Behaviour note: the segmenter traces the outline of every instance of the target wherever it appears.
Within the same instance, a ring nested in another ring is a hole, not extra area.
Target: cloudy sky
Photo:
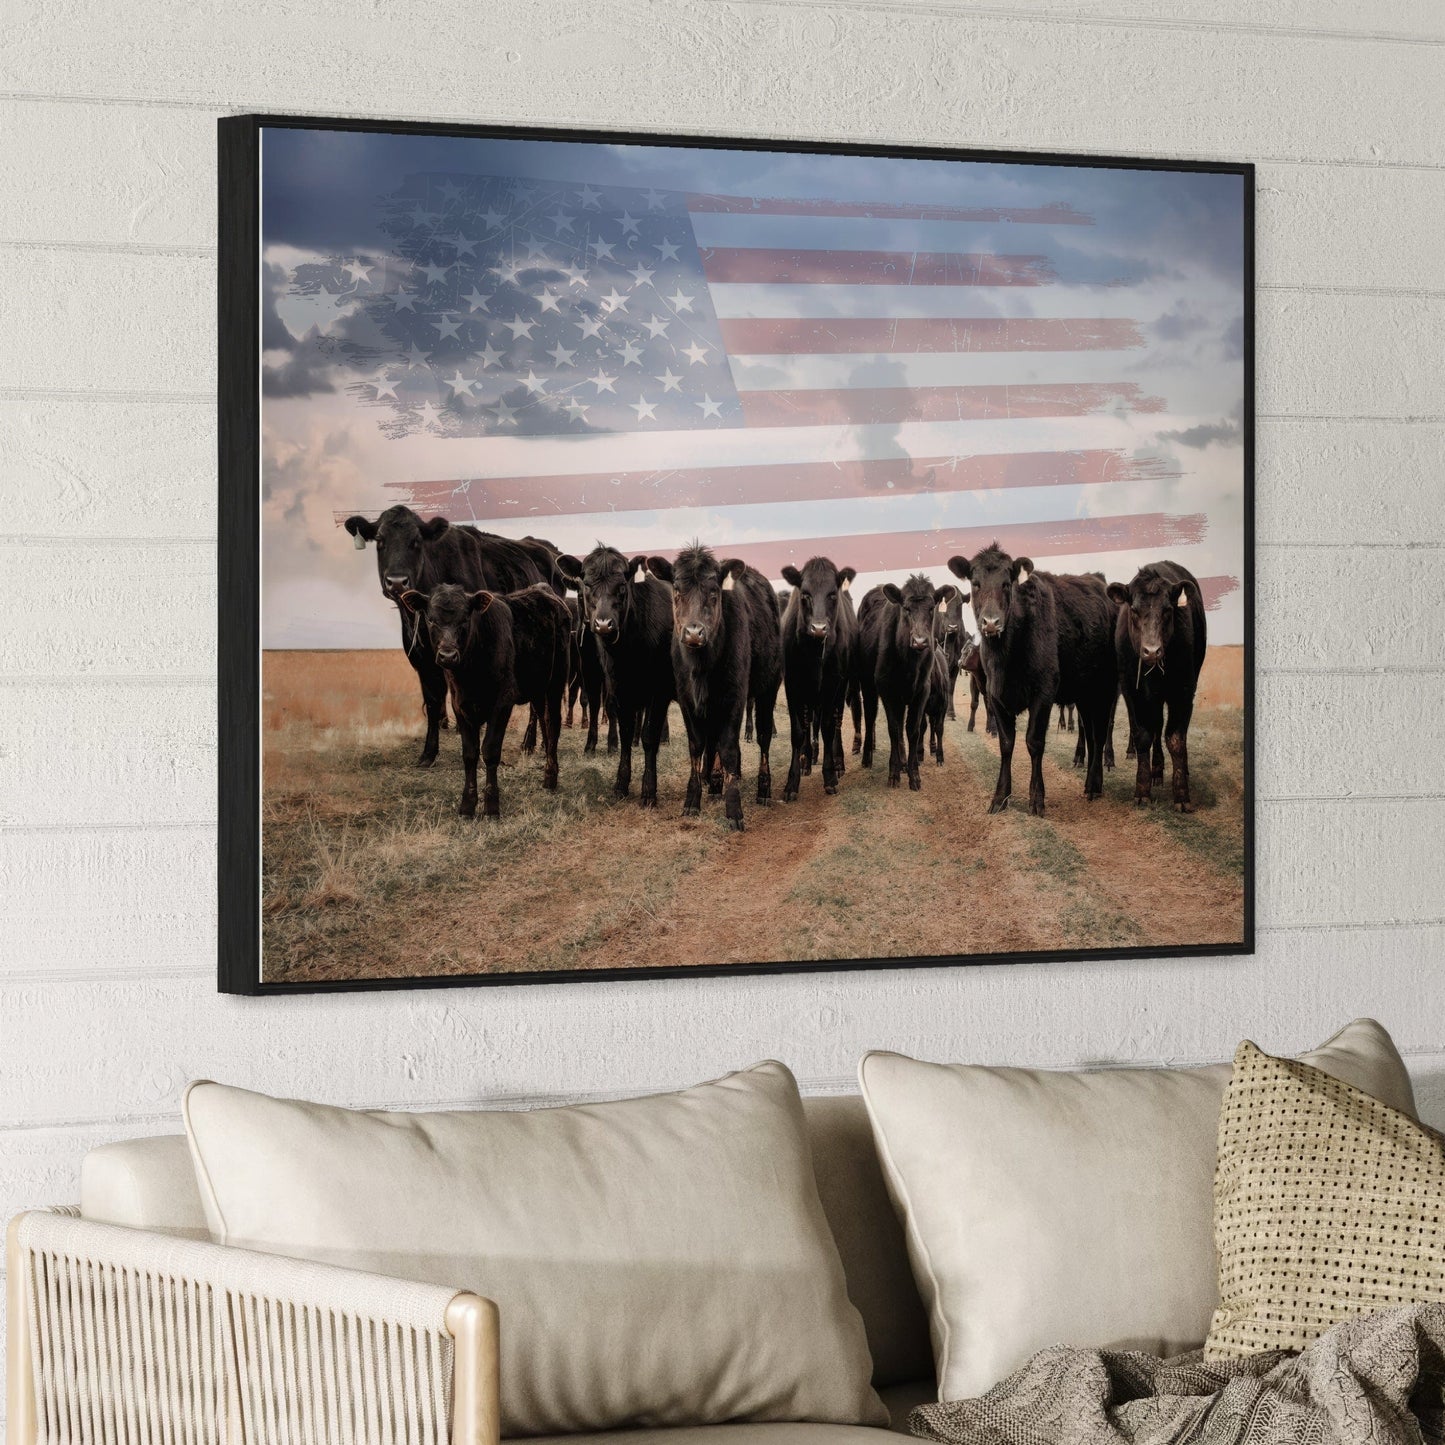
[[[626,551],[669,551],[696,537],[770,567],[793,546],[828,538],[839,562],[864,563],[863,584],[921,565],[942,580],[949,547],[988,532],[1053,571],[1095,570],[1126,579],[1140,563],[1168,554],[1213,583],[1212,639],[1242,638],[1243,512],[1242,183],[1238,177],[1182,173],[274,130],[263,133],[263,640],[266,647],[393,647],[397,618],[378,591],[373,554],[356,552],[337,519],[404,501],[509,534],[536,533],[578,552],[602,539]]]

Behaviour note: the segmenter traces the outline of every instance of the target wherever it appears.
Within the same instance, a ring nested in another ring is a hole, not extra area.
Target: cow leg
[[[1001,812],[1007,807],[1011,791],[1011,766],[1016,734],[1016,717],[1005,709],[999,709],[985,700],[986,714],[991,723],[996,724],[999,747],[1000,765],[995,791],[988,810],[990,814]]]
[[[602,683],[600,677],[589,680],[584,690],[586,705],[584,709],[587,732],[583,750],[584,756],[597,752],[601,704]]]
[[[864,768],[872,768],[876,743],[876,718],[879,698],[876,688],[863,688],[861,692],[861,705],[863,716],[863,742],[861,762]]]
[[[1118,698],[1118,688],[1115,684],[1104,728],[1102,752],[1103,769],[1113,770],[1115,766],[1115,755],[1113,743],[1113,736],[1117,712]]]
[[[905,737],[907,745],[906,766],[910,790],[915,791],[921,790],[921,763],[924,747],[924,735],[927,724],[925,705],[916,702],[909,705],[905,715]]]
[[[948,688],[946,702],[946,720],[956,720],[955,703],[954,694],[958,670],[950,665],[948,673]]]
[[[904,707],[898,705],[886,695],[882,700],[889,737],[888,786],[897,788],[901,785],[907,752],[909,721]]]
[[[842,734],[842,721],[844,705],[841,701],[834,711],[833,722],[833,728],[835,735],[836,774],[840,777],[846,770],[845,752]]]
[[[485,781],[482,799],[484,817],[494,818],[500,815],[499,800],[498,771],[505,735],[512,709],[509,705],[497,709],[489,719],[481,750],[485,773]]]
[[[1081,721],[1078,731],[1078,738],[1073,758],[1073,765],[1075,769],[1085,767],[1086,757],[1086,729]]]
[[[521,743],[521,750],[524,755],[529,756],[536,751],[538,735],[538,711],[535,705],[530,705],[529,710],[529,719]]]
[[[479,729],[470,719],[459,715],[456,723],[461,737],[464,772],[464,787],[458,809],[459,816],[470,818],[475,816],[477,804],[477,766],[479,754]]]
[[[743,737],[745,741],[752,742],[754,737],[754,700],[749,696],[746,706]]]
[[[557,789],[559,781],[559,771],[558,749],[561,724],[562,684],[554,682],[538,711],[541,722],[544,754],[543,783],[544,790],[553,791]]]
[[[769,753],[775,730],[774,717],[776,694],[776,690],[771,697],[761,694],[757,697],[756,715],[756,739],[760,755],[757,780],[756,801],[760,806],[769,806],[771,801],[771,777]]]
[[[667,716],[667,702],[660,698],[654,698],[643,718],[643,745],[644,759],[640,801],[642,808],[657,807],[657,755]]]
[[[1084,794],[1087,801],[1093,801],[1103,794],[1102,734],[1107,716],[1106,712],[1091,705],[1087,707],[1080,704],[1077,716],[1079,733],[1087,748]]]
[[[1134,724],[1132,730],[1136,759],[1136,805],[1145,806],[1152,802],[1153,771],[1151,765],[1151,753],[1159,748],[1158,735],[1162,725],[1162,708],[1156,709],[1152,702],[1146,704],[1141,698],[1134,706]]]
[[[723,773],[717,743],[709,743],[705,751],[704,764],[704,771],[709,796],[717,796],[723,792],[724,784]]]
[[[851,715],[853,727],[853,733],[851,750],[854,755],[859,754],[861,750],[862,720],[863,709],[862,704],[861,691],[857,685],[853,684],[849,688],[847,700]]]
[[[975,731],[976,721],[976,715],[979,703],[980,693],[976,680],[970,675],[969,687],[970,691],[970,710],[966,730],[970,732]]]
[[[1172,761],[1172,779],[1173,807],[1177,812],[1192,813],[1194,809],[1190,795],[1187,738],[1193,703],[1191,699],[1182,699],[1170,705],[1168,721],[1165,731],[1167,745]]]
[[[626,798],[630,792],[634,735],[638,721],[636,709],[630,704],[615,706],[613,710],[618,719],[620,734],[620,750],[614,788],[615,795],[620,798]]]
[[[1154,730],[1151,754],[1151,773],[1152,781],[1156,783],[1162,783],[1164,776],[1163,730],[1162,723]]]
[[[742,719],[735,715],[730,721],[716,747],[716,753],[720,761],[725,814],[734,831],[743,832],[744,820],[741,799],[741,758],[739,736],[739,725]]]
[[[806,743],[807,730],[809,725],[806,705],[789,706],[791,758],[783,795],[784,802],[795,802],[799,793]]]
[[[703,738],[697,721],[684,706],[683,715],[688,741],[690,768],[683,809],[683,816],[697,816],[701,809],[704,751]]]
[[[418,767],[430,767],[435,763],[439,750],[439,732],[445,721],[446,693],[445,675],[438,671],[433,673],[429,671],[420,675],[422,695],[426,721],[426,733],[422,751],[416,762]]]
[[[1035,706],[1030,707],[1026,732],[1026,744],[1030,757],[1031,766],[1029,811],[1032,816],[1043,816],[1045,812],[1045,793],[1043,777],[1043,760],[1052,709],[1052,699]]]
[[[617,712],[616,704],[614,699],[609,698],[606,709],[608,725],[607,742],[607,750],[609,754],[614,753],[618,750],[619,742]]]

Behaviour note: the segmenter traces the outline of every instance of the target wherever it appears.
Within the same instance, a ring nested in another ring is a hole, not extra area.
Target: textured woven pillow
[[[1298,1061],[1274,1058],[1247,1041],[1238,1048],[1221,1112],[1215,1191],[1215,1232],[1219,1263],[1219,1302],[1207,1339],[1206,1358],[1220,1360],[1280,1349],[1299,1350],[1341,1319],[1420,1301],[1445,1300],[1445,1137],[1351,1085]]]
[[[508,1436],[599,1431],[629,1425],[690,1426],[737,1420],[886,1425],[888,1415],[870,1385],[871,1363],[861,1318],[848,1299],[842,1265],[819,1199],[796,1082],[784,1065],[769,1062],[675,1094],[565,1108],[420,1114],[364,1112],[278,1099],[203,1081],[188,1088],[184,1113],[208,1224],[217,1242],[477,1291],[497,1301],[501,1312],[503,1433]]]

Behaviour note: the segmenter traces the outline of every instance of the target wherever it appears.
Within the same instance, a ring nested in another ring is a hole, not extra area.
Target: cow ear
[[[425,610],[428,602],[428,595],[414,589],[408,589],[400,595],[399,601],[408,613],[414,613]]]
[[[1182,584],[1179,591],[1176,602],[1177,607],[1182,609],[1189,607],[1189,589],[1188,584]]]
[[[490,607],[495,599],[495,595],[491,591],[479,590],[468,595],[470,610],[480,615],[485,613]]]
[[[943,610],[958,594],[958,589],[949,583],[935,590],[935,598],[938,604],[939,610]]]
[[[796,588],[802,586],[802,574],[796,567],[789,564],[782,568],[780,574],[789,585]]]
[[[631,581],[636,585],[642,585],[648,581],[649,575],[648,558],[644,555],[637,555],[632,558],[628,564],[628,570]]]
[[[838,570],[839,585],[841,591],[848,591],[857,574],[856,570],[850,566],[846,566]]]
[[[950,571],[957,577],[964,580],[970,579],[971,571],[969,561],[961,556],[953,556],[948,561],[947,565]]]
[[[1021,585],[1027,583],[1035,569],[1032,560],[1027,557],[1015,558],[1012,564],[1012,574],[1014,581]]]
[[[421,534],[426,541],[434,541],[441,537],[448,529],[450,524],[445,516],[436,516],[421,524]]]
[[[352,535],[357,550],[364,550],[366,543],[374,540],[377,532],[377,523],[358,514],[347,518],[344,524],[346,531]]]
[[[647,568],[652,575],[662,581],[669,583],[673,582],[673,566],[666,558],[659,556],[649,556],[647,560]]]
[[[742,559],[734,558],[726,560],[719,564],[722,590],[729,591],[734,590],[737,579],[745,569],[746,564]]]
[[[895,584],[889,583],[885,583],[882,587],[882,591],[887,600],[896,604],[902,604],[902,594],[900,589]]]
[[[578,558],[570,554],[562,554],[557,557],[554,565],[559,575],[567,582],[576,587],[580,587],[582,576],[582,563]]]
[[[1127,586],[1118,582],[1108,583],[1107,592],[1108,597],[1117,604],[1126,606],[1130,604],[1130,594]]]

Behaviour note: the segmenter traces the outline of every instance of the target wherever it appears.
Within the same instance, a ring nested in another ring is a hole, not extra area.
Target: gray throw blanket
[[[909,1418],[912,1434],[951,1445],[1368,1445],[1441,1445],[1445,1440],[1445,1304],[1428,1304],[1353,1319],[1336,1326],[1299,1354],[1280,1352],[1224,1363],[1205,1363],[1199,1353],[1163,1361],[1144,1354],[1057,1347],[1043,1351],[979,1399],[919,1406]]]

